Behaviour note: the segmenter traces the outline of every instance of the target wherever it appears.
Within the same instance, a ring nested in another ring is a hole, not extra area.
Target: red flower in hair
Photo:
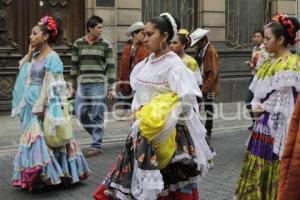
[[[41,25],[45,25],[47,26],[47,30],[50,32],[50,36],[52,40],[55,40],[57,36],[58,32],[56,21],[50,16],[46,16],[42,18],[38,24]]]
[[[289,43],[292,45],[296,44],[299,41],[296,38],[295,26],[294,25],[290,19],[286,17],[288,16],[281,13],[279,13],[273,17],[273,21],[275,21],[281,24],[286,30],[290,39]]]

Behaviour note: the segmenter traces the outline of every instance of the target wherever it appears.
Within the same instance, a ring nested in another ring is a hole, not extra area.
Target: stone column
[[[103,34],[102,34],[105,39],[112,43],[114,50],[115,55],[116,55],[117,49],[117,26],[116,28],[117,22],[117,10],[116,8],[117,0],[113,0],[116,2],[109,6],[104,7],[98,6],[97,5],[96,0],[87,0],[89,1],[85,1],[86,5],[86,21],[93,15],[97,15],[103,19]]]
[[[272,16],[277,13],[284,13],[293,16],[297,16],[297,17],[299,21],[300,13],[300,0],[277,0],[272,2],[272,6],[271,10]],[[296,50],[299,55],[300,52],[300,48],[298,44],[296,47]],[[300,37],[300,33],[298,30],[297,36],[298,38]]]
[[[138,21],[142,21],[142,0],[116,0],[117,13],[117,17],[116,21],[117,25],[117,39],[118,43],[122,43],[126,42],[129,38],[126,35],[127,28],[132,24]],[[118,51],[120,51],[119,48]]]
[[[274,4],[273,9],[273,14],[280,13],[278,12],[283,13],[290,15],[294,15],[292,16],[296,15],[296,0],[277,0],[272,2]]]
[[[198,3],[198,12],[197,10],[198,17],[198,21],[197,23],[198,27],[205,28],[211,30],[208,35],[210,41],[214,41],[223,42],[225,41],[225,0],[219,1],[221,0],[198,0],[197,5]]]

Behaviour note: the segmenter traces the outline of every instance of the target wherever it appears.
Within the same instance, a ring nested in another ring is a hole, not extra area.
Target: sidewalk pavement
[[[214,107],[215,112],[214,115],[214,132],[220,133],[223,131],[227,131],[228,129],[243,130],[250,125],[248,113],[243,102],[236,102],[234,103],[223,103],[215,104]],[[9,152],[16,150],[19,142],[20,133],[19,132],[19,121],[18,117],[11,118],[8,113],[7,115],[0,115],[0,155],[4,153]],[[124,120],[117,120],[120,119],[115,112],[105,112],[104,132],[105,132],[103,139],[103,144],[109,144],[125,140],[129,132],[130,128],[130,122],[129,117],[120,118]],[[76,140],[81,145],[87,145],[91,142],[91,138],[87,132],[82,128],[77,119],[76,120],[74,115],[72,119],[73,123],[73,128]],[[205,120],[205,113],[201,112],[200,115],[201,119]]]
[[[81,183],[73,185],[67,188],[63,188],[59,187],[39,194],[31,194],[25,191],[12,187],[10,183],[13,167],[12,163],[19,135],[18,132],[18,124],[17,119],[12,119],[7,116],[0,116],[0,175],[0,199],[10,200],[17,199],[54,199],[63,199],[65,200],[82,199],[86,200],[93,199],[91,195],[96,189],[108,171],[109,168],[122,148],[122,144],[129,132],[129,121],[119,121],[112,118],[113,113],[107,113],[105,127],[104,148],[104,152],[98,156],[93,158],[89,158],[88,162],[92,172],[91,176],[86,180]],[[212,143],[217,153],[214,163],[214,168],[199,182],[200,194],[201,200],[231,200],[233,196],[235,186],[241,166],[245,147],[244,143],[249,135],[247,128],[251,123],[247,119],[247,111],[243,108],[243,103],[232,103],[230,104],[216,104],[216,119],[214,123],[214,127]],[[74,124],[76,137],[80,144],[85,147],[89,142],[89,136],[75,121]],[[200,116],[203,117],[203,112]]]

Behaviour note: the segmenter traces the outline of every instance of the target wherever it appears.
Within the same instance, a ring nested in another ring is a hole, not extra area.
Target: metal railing
[[[228,43],[236,48],[245,48],[252,45],[251,40],[254,30],[263,30],[264,25],[269,18],[269,14],[270,8],[269,9],[270,0],[226,0],[225,14],[226,16],[226,27],[225,25],[226,34],[225,36]]]
[[[160,13],[164,12],[168,12],[178,19],[181,23],[181,27],[185,28],[191,31],[195,28],[195,10],[196,0],[142,0],[142,17],[143,21],[146,21],[152,17],[157,17]]]

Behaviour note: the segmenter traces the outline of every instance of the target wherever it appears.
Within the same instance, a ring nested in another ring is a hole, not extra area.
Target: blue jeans
[[[75,101],[76,115],[82,125],[87,132],[92,136],[92,140],[91,147],[102,149],[102,138],[104,134],[103,129],[104,116],[105,102],[106,92],[104,83],[81,83],[78,88],[76,94]]]

